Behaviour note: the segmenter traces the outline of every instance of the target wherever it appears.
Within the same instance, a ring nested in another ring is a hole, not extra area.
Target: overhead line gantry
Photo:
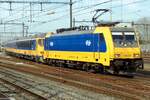
[[[8,0],[1,0],[0,3],[28,3],[41,4],[70,4],[70,2],[59,2],[45,1],[22,1]]]
[[[69,1],[71,2],[60,2],[46,1],[23,1],[9,0],[1,0],[0,3],[9,3],[10,5],[10,12],[12,9],[12,4],[15,3],[26,3],[30,4],[30,8],[31,6],[31,4],[40,4],[41,6],[41,11],[42,9],[42,4],[63,4],[71,6],[70,7],[70,27],[72,27],[72,7],[73,3],[72,0]]]

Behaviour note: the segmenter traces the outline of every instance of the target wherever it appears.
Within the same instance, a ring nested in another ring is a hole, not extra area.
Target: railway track
[[[12,100],[12,99],[0,92],[0,100]]]
[[[148,63],[150,63],[150,57],[149,56],[145,56],[147,57],[144,57],[144,61]]]
[[[134,100],[139,100],[143,99],[148,100],[150,99],[150,82],[149,78],[143,78],[139,76],[133,79],[126,78],[106,75],[102,75],[89,73],[75,70],[61,68],[55,67],[49,67],[45,65],[37,64],[38,63],[28,62],[29,63],[33,65],[31,66],[24,65],[26,66],[17,65],[10,67],[13,64],[3,63],[1,61],[0,65],[4,65],[5,67],[31,74],[37,75],[44,78],[56,81],[58,81],[65,84],[71,85],[85,89],[91,90],[92,91],[101,93],[111,95],[122,98]],[[40,73],[39,74],[39,69],[42,72]],[[22,67],[19,67],[20,66]]]
[[[144,61],[148,63],[150,63],[150,53],[144,53],[143,56]]]
[[[64,83],[68,85],[71,85],[84,88],[85,89],[91,90],[97,92],[103,93],[107,93],[109,91],[109,94],[113,95],[110,93],[114,93],[113,94],[117,92],[116,90],[116,92],[112,91],[109,90],[102,87],[100,88],[92,85],[88,85],[88,84],[75,81],[67,79],[63,79],[62,77],[59,77],[47,74],[43,72],[41,73],[43,74],[37,73],[36,73],[34,69],[34,72],[32,72],[30,71],[30,72],[26,70],[18,70],[19,71],[32,74],[37,75],[44,78],[52,80],[59,82]],[[120,95],[122,98],[123,96],[120,94]],[[10,68],[13,69],[15,68]],[[16,70],[18,69],[14,69]],[[30,70],[32,69],[28,69]],[[117,93],[119,94],[119,92]],[[129,97],[130,99],[130,96]]]
[[[0,80],[2,83],[6,85],[7,83],[7,88],[9,91],[10,92],[6,91],[9,93],[11,92],[15,93],[14,92],[20,95],[20,98],[17,100],[48,100],[48,98],[42,95],[39,95],[39,93],[34,92],[29,89],[32,89],[34,88],[35,89],[33,85],[37,85],[35,83],[34,84],[32,80],[32,84],[29,84],[29,80],[25,79],[24,79],[21,77],[16,76],[11,73],[10,75],[10,72],[7,70],[8,71],[4,70],[1,69],[0,72],[0,77],[1,75]],[[5,91],[0,91],[3,92]]]
[[[13,70],[0,66],[0,71],[1,75],[4,75],[5,76],[5,80],[10,82],[11,83],[16,83],[17,85],[22,87],[33,93],[41,96],[45,98],[45,100],[52,100],[50,99],[59,100],[71,100],[73,97],[73,100],[91,100],[95,99],[95,100],[99,100],[84,94],[81,93],[83,92],[77,93],[80,91],[76,91],[75,93],[72,91],[67,89],[67,91],[63,86],[61,87],[57,87],[54,85],[50,85],[46,82],[47,83],[39,82],[43,80],[39,79],[41,80],[36,80],[36,83],[31,77],[29,78],[25,78],[25,76],[17,72],[14,72]],[[34,99],[29,98],[25,99],[26,100],[44,100],[42,99]],[[20,100],[24,100],[24,99],[17,99]],[[65,90],[66,92],[63,91]],[[71,99],[68,99],[69,98]]]

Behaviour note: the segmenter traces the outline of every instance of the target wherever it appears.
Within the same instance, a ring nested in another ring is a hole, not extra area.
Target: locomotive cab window
[[[112,36],[115,47],[134,47],[138,46],[137,41],[135,34],[135,32],[112,32]]]

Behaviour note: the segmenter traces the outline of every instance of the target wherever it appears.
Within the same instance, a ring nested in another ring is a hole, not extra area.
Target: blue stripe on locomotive
[[[58,36],[60,35],[56,36],[58,35],[55,36],[55,35],[49,37],[45,39],[44,44],[44,49],[47,50],[65,51],[71,51],[88,52],[106,52],[106,44],[103,34],[97,34],[88,33],[84,34],[80,34],[68,35],[64,35]]]

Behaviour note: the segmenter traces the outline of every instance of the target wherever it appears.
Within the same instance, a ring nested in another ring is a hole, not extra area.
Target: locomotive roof
[[[95,30],[90,30],[80,31],[77,30],[73,31],[67,31],[60,33],[56,33],[50,36],[60,36],[71,35],[82,34],[87,33],[91,33]]]
[[[116,32],[131,32],[135,31],[134,28],[130,27],[131,28],[127,27],[113,27],[112,26],[111,31]]]

